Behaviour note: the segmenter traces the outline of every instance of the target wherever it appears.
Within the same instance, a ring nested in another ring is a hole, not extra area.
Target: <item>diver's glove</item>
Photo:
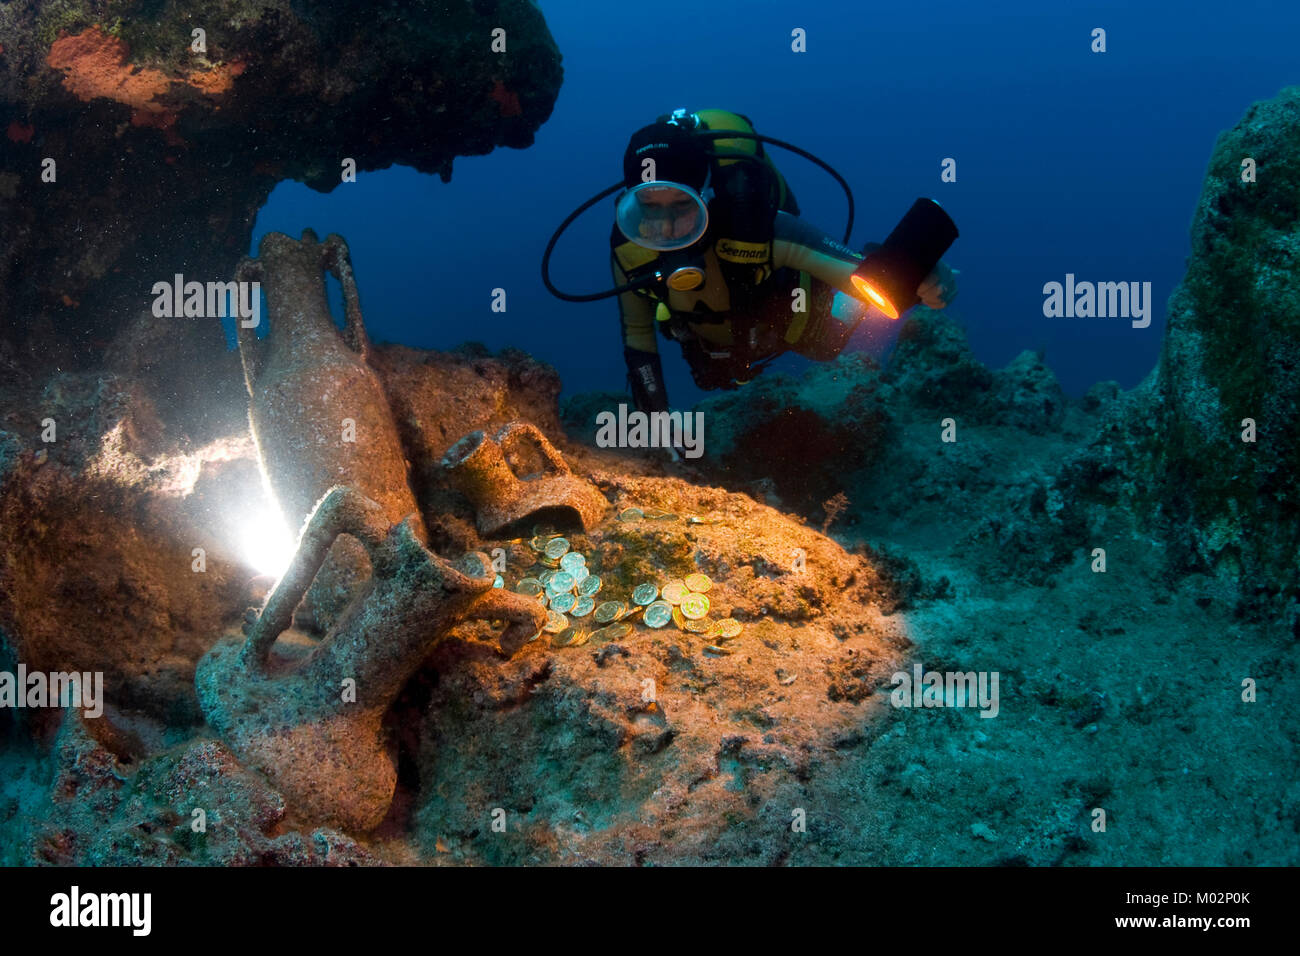
[[[941,309],[947,306],[957,295],[956,278],[960,271],[951,268],[941,260],[918,287],[916,293],[924,305],[932,309]]]
[[[625,360],[628,371],[628,382],[636,409],[648,413],[668,410],[668,402],[661,361],[658,354],[625,347],[624,352]]]

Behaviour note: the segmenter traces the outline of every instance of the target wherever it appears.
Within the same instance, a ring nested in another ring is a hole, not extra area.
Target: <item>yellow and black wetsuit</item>
[[[762,370],[759,364],[789,350],[820,361],[833,358],[841,351],[853,328],[831,317],[831,303],[836,289],[856,297],[849,279],[862,257],[830,236],[797,218],[799,208],[783,177],[755,140],[715,140],[715,159],[710,173],[714,195],[709,204],[709,228],[699,242],[706,281],[693,291],[669,291],[663,300],[655,287],[619,295],[625,358],[634,400],[643,411],[666,410],[667,398],[658,351],[657,330],[679,342],[697,384],[704,389],[734,388]],[[611,265],[615,284],[622,285],[658,260],[661,254],[627,240],[616,227],[611,232]],[[747,118],[724,110],[697,111],[703,129],[754,131]]]

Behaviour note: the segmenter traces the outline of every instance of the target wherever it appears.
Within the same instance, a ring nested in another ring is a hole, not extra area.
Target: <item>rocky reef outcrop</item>
[[[1291,632],[1300,627],[1300,509],[1294,480],[1300,466],[1300,439],[1294,427],[1300,411],[1300,174],[1294,159],[1300,149],[1300,87],[1289,87],[1272,100],[1254,104],[1238,124],[1218,137],[1192,224],[1192,253],[1185,278],[1170,298],[1166,331],[1159,365],[1139,387],[1108,402],[1103,421],[1088,448],[1070,459],[1062,473],[1063,482],[1084,508],[1129,507],[1167,544],[1171,573],[1206,573],[1232,594],[1239,613]]]
[[[961,326],[945,314],[918,307],[901,325],[896,346],[884,365],[864,353],[848,353],[834,362],[810,367],[802,376],[774,375],[761,377],[737,392],[704,400],[695,409],[703,415],[707,453],[697,464],[702,473],[794,510],[850,539],[863,531],[852,526],[868,517],[875,526],[979,498],[980,509],[962,509],[951,533],[993,545],[1002,555],[990,573],[1056,569],[1077,544],[1065,544],[1064,537],[1079,530],[1063,527],[1052,468],[1037,456],[1043,443],[1064,451],[1086,435],[1093,413],[1068,401],[1040,353],[1023,352],[1003,369],[989,370],[973,356]],[[1019,445],[1024,467],[1007,467],[1005,445]],[[575,398],[565,423],[576,428],[587,404]],[[1029,435],[1038,447],[1023,445]]]
[[[88,367],[136,311],[152,303],[151,286],[178,273],[197,281],[226,281],[249,242],[254,216],[277,182],[293,178],[325,192],[338,186],[349,167],[361,172],[401,164],[449,179],[456,156],[485,154],[497,146],[526,147],[551,112],[561,81],[560,57],[539,8],[529,0],[430,5],[412,2],[362,5],[334,0],[235,0],[214,4],[141,0],[15,0],[0,5],[0,205],[0,311],[11,343],[30,367]]]
[[[251,445],[235,411],[227,417],[228,433],[200,442],[170,434],[158,410],[167,399],[129,369],[116,364],[97,373],[59,372],[38,390],[5,388],[0,421],[0,628],[16,657],[34,670],[103,671],[117,702],[180,725],[200,719],[193,690],[193,664],[220,622],[238,615],[249,599],[246,575],[237,558],[237,545],[224,518],[243,507],[237,490],[260,485]]]

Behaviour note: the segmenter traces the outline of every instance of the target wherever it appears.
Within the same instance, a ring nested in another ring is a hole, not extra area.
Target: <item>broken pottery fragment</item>
[[[427,551],[415,536],[412,518],[391,526],[381,505],[348,488],[331,489],[311,515],[290,568],[280,580],[246,639],[229,633],[199,662],[195,684],[205,718],[245,765],[263,772],[297,809],[319,821],[357,831],[369,830],[383,821],[397,784],[395,759],[380,725],[384,714],[428,653],[458,624],[467,620],[503,620],[509,623],[500,638],[502,649],[513,655],[545,622],[545,610],[533,599],[494,587],[489,557],[471,552],[454,565]],[[322,642],[296,658],[273,648],[338,535],[353,535],[367,550],[374,570],[368,589],[345,610]]]
[[[608,505],[607,500],[591,483],[573,473],[562,456],[535,425],[516,421],[506,425],[491,439],[482,431],[474,431],[459,440],[447,451],[442,463],[455,487],[470,500],[477,514],[477,526],[480,534],[491,534],[540,512],[566,509],[574,514],[585,531],[601,522]],[[523,476],[519,474],[523,440],[528,442],[540,457],[541,471]]]

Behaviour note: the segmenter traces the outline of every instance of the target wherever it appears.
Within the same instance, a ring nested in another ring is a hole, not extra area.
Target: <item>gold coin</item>
[[[706,634],[712,627],[712,623],[702,619],[694,620],[689,619],[685,621],[684,628],[687,632],[699,634]]]
[[[743,627],[741,623],[735,619],[730,617],[719,620],[716,625],[717,634],[722,639],[732,639],[739,636],[742,633]]]
[[[542,552],[545,550],[548,539],[542,535],[538,535],[529,540],[529,547],[536,552]]]
[[[516,592],[522,594],[529,596],[535,596],[544,591],[544,584],[536,578],[523,578],[518,582],[515,588]]]
[[[553,610],[548,610],[547,615],[547,620],[542,629],[548,633],[557,634],[561,632],[569,626],[569,619],[563,614]]]
[[[547,558],[559,562],[562,558],[569,550],[570,546],[568,540],[562,537],[558,537],[552,539],[545,544],[544,552]]]
[[[571,646],[578,633],[578,629],[573,626],[568,626],[553,635],[550,642],[552,647],[560,647]]]
[[[685,629],[687,622],[682,614],[679,606],[673,605],[672,608],[672,618],[676,626],[680,629]]]
[[[640,520],[644,515],[641,509],[633,507],[629,507],[620,512],[618,516],[618,520],[623,521],[633,521]]]
[[[674,579],[665,584],[662,589],[661,595],[663,599],[673,605],[678,605],[689,590],[683,581]]]
[[[706,645],[703,649],[707,654],[724,656],[734,654],[732,650],[716,645]]]
[[[617,601],[607,601],[602,603],[595,609],[594,618],[598,623],[607,624],[621,618],[626,610],[626,606],[623,602]]]
[[[696,573],[687,576],[683,581],[688,590],[693,592],[704,593],[710,590],[712,586],[712,581],[707,575],[700,573]]]
[[[672,617],[672,606],[663,601],[655,601],[646,607],[644,614],[644,622],[647,626],[657,629],[666,625]]]
[[[655,584],[647,582],[639,585],[634,589],[632,597],[634,603],[642,606],[647,605],[655,601],[658,595],[658,589]]]
[[[644,518],[652,520],[657,520],[663,518],[667,513],[660,509],[654,508],[645,508],[642,513]]]
[[[618,622],[601,629],[608,635],[608,640],[618,640],[626,636],[632,632],[632,626],[624,622]]]
[[[564,571],[558,571],[545,582],[545,587],[548,593],[553,595],[570,592],[574,586],[574,581],[572,575]]]
[[[709,613],[709,600],[706,595],[695,592],[690,592],[681,599],[680,606],[683,615],[689,619],[696,620],[704,618]]]
[[[579,628],[568,646],[573,647],[579,647],[585,645],[590,639],[591,635],[591,631],[585,628]]]

